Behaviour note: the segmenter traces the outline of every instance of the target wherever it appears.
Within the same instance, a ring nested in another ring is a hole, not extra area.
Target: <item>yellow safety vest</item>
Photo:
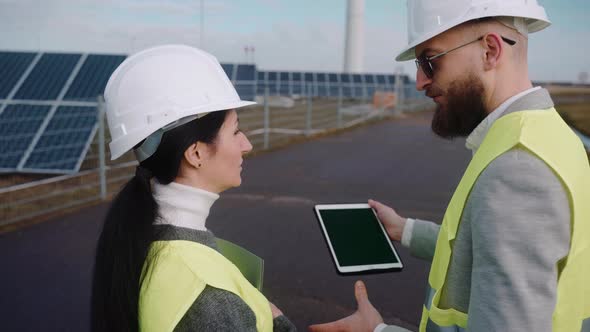
[[[468,315],[453,309],[442,309],[438,307],[442,290],[445,284],[449,263],[453,252],[452,242],[456,237],[463,210],[471,190],[480,173],[498,156],[516,147],[525,149],[544,161],[554,172],[562,182],[568,195],[571,212],[571,238],[569,254],[565,263],[558,266],[557,302],[553,315],[553,331],[574,332],[581,331],[584,319],[584,328],[590,328],[590,255],[590,169],[587,156],[580,141],[560,117],[554,109],[546,111],[522,111],[503,116],[494,123],[469,165],[447,208],[439,233],[429,278],[429,284],[419,331],[423,332],[454,331],[464,331],[467,325]]]
[[[207,285],[228,291],[237,295],[246,303],[255,314],[257,331],[273,331],[273,319],[268,300],[246,279],[235,265],[220,253],[205,245],[189,241],[179,240],[173,241],[157,241],[152,244],[149,251],[148,257],[153,257],[149,266],[144,268],[139,301],[139,324],[141,332],[161,332],[172,331]]]

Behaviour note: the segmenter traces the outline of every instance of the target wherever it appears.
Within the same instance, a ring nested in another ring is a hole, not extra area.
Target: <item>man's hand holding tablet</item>
[[[338,272],[342,274],[360,274],[401,270],[403,265],[385,229],[379,220],[376,213],[369,205],[365,204],[332,204],[316,205],[314,209]]]

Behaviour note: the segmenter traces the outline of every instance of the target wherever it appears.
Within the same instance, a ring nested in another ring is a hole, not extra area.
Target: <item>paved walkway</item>
[[[429,130],[429,113],[374,124],[249,158],[245,161],[242,187],[224,193],[213,209],[207,225],[217,235],[245,246],[266,259],[265,293],[303,332],[309,324],[335,320],[355,311],[353,284],[359,277],[344,277],[337,275],[312,210],[314,204],[323,203],[365,202],[368,198],[378,199],[395,207],[401,215],[440,221],[453,190],[468,162],[469,154],[463,147],[463,140],[449,142],[436,138]],[[0,309],[3,331],[88,331],[90,282],[94,247],[107,206],[103,204],[77,213],[0,236]],[[373,275],[364,277],[372,301],[388,322],[414,328],[418,323],[429,264],[410,257],[408,250],[398,247],[406,268],[402,272]]]

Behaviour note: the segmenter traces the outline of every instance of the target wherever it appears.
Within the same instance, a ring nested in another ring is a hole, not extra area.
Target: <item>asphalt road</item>
[[[401,215],[439,221],[470,157],[461,140],[450,142],[435,137],[429,130],[429,113],[369,125],[341,133],[294,145],[247,159],[244,164],[243,185],[224,194],[214,206],[207,225],[216,235],[238,243],[264,258],[266,267],[264,292],[303,332],[309,324],[331,321],[351,314],[356,308],[353,292],[354,281],[360,278],[366,282],[371,300],[387,322],[415,329],[420,316],[429,264],[411,257],[405,248],[397,247],[405,266],[404,271],[366,276],[340,276],[336,272],[312,210],[314,204],[366,202],[371,197],[394,207]],[[93,253],[101,223],[108,205],[102,204],[76,213],[0,235],[0,331],[89,331],[89,299]]]

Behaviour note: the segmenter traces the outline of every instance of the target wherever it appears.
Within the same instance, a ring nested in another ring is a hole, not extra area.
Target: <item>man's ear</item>
[[[484,45],[484,54],[483,58],[484,64],[484,70],[488,71],[496,68],[500,60],[503,53],[503,46],[501,37],[498,34],[492,33],[484,35],[482,40]]]
[[[184,157],[187,163],[193,167],[197,169],[201,167],[205,158],[207,153],[205,144],[201,142],[197,142],[192,144],[186,149],[184,153]]]

